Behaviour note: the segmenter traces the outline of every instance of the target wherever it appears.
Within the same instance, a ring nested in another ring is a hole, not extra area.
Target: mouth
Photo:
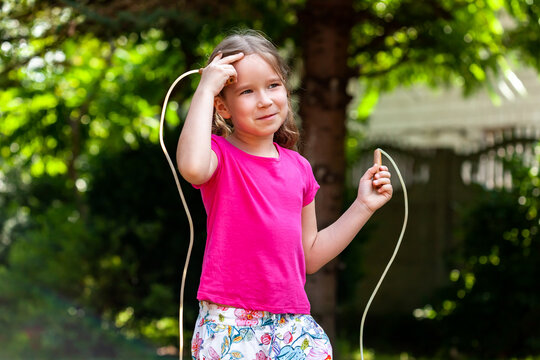
[[[257,120],[266,120],[270,119],[276,115],[276,113],[272,113],[272,114],[265,115],[257,118]]]

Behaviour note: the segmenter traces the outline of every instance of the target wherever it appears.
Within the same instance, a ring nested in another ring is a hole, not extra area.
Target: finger
[[[391,182],[389,178],[380,178],[382,179],[375,180],[373,181],[373,185],[376,187],[380,187],[389,184],[391,184]]]
[[[367,169],[367,170],[362,177],[361,180],[367,180],[372,179],[375,174],[377,173],[378,169],[378,164],[377,166],[376,164],[371,167]]]
[[[244,53],[240,52],[235,54],[227,56],[221,59],[221,63],[227,64],[231,64],[243,58],[244,57]]]
[[[386,194],[392,195],[393,191],[391,184],[386,184],[377,189],[377,191],[379,194],[383,194],[388,193]]]
[[[224,66],[226,70],[226,75],[228,75],[228,77],[224,85],[225,86],[235,83],[237,80],[237,73],[235,67],[230,64],[225,64]]]
[[[376,179],[383,178],[391,178],[391,173],[388,171],[380,171],[374,176]]]
[[[212,60],[211,63],[216,63],[222,59],[223,55],[223,53],[222,52],[218,52]]]
[[[221,58],[222,58],[223,54],[222,52],[218,52],[214,57],[210,63],[205,67],[200,68],[198,73],[202,75],[205,70],[211,65],[216,65]]]

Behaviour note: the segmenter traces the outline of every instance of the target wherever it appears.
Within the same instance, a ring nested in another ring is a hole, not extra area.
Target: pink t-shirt
[[[312,169],[308,161],[296,152],[276,145],[280,158],[268,158],[251,155],[235,147],[223,137],[212,135],[212,148],[218,159],[217,169],[209,181],[196,187],[201,189],[202,198],[207,214],[207,238],[197,299],[246,309],[268,311],[274,313],[310,314],[310,305],[304,288],[306,279],[305,262],[302,244],[301,211],[303,207],[312,202],[319,187],[313,175]]]

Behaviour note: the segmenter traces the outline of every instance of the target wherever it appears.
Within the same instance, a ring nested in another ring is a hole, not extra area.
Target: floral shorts
[[[294,360],[299,359],[332,360],[332,349],[329,339],[322,329],[310,315],[296,314],[275,314],[263,311],[255,311],[229,307],[225,307],[202,301],[192,341],[192,360],[215,360],[222,359],[233,360],[237,359],[254,360]]]

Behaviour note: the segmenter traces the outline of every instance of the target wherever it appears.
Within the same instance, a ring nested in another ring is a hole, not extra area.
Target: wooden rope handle
[[[376,164],[380,167],[382,164],[382,156],[381,151],[378,147],[374,152],[374,164]]]

